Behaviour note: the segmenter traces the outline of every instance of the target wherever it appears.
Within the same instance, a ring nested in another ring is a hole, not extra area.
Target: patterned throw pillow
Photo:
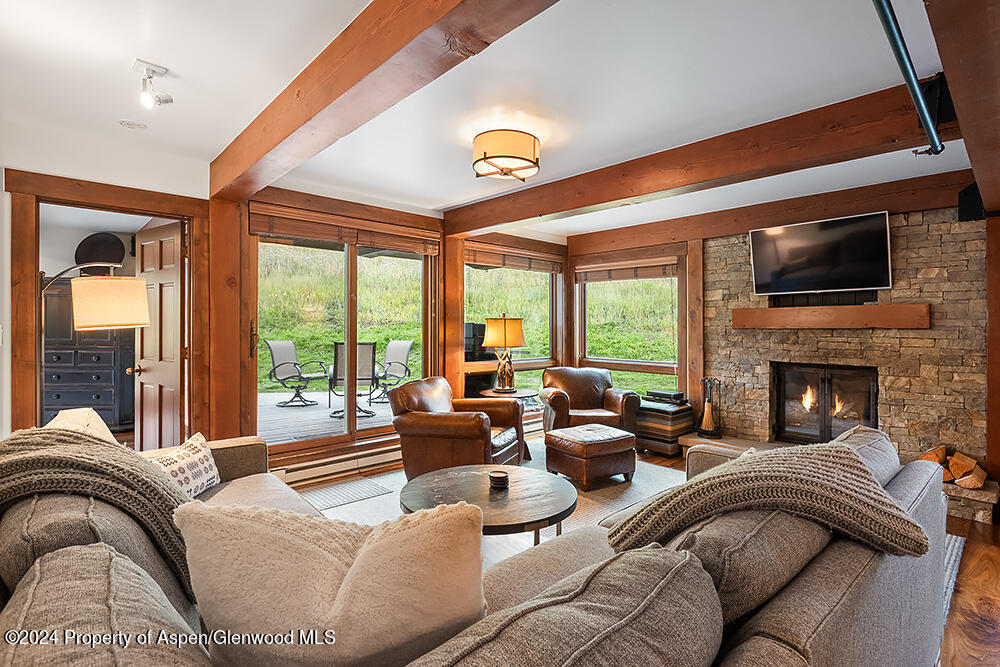
[[[220,483],[220,476],[210,449],[204,437],[199,431],[180,446],[164,450],[164,453],[150,459],[160,465],[192,499]]]

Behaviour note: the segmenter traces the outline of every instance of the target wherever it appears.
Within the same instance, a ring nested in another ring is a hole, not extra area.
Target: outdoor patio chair
[[[376,354],[376,343],[357,343],[357,386],[368,386],[367,398],[370,407],[372,394],[378,389],[378,376],[375,358]],[[329,380],[328,407],[332,407],[332,399],[331,394],[342,395],[336,391],[336,387],[345,387],[346,347],[344,342],[336,342],[334,350],[334,364],[329,370]],[[375,411],[363,408],[358,400],[356,402],[356,413],[362,417],[375,417]],[[331,412],[331,417],[338,418],[343,418],[346,411],[342,409]],[[358,397],[364,396],[365,392],[357,392]]]
[[[272,367],[268,375],[269,379],[277,382],[285,388],[294,391],[293,397],[275,404],[280,407],[304,407],[317,405],[317,401],[311,400],[303,396],[302,391],[306,389],[311,381],[324,379],[329,376],[327,367],[322,361],[311,361],[299,364],[297,353],[294,343],[289,340],[265,340],[272,359]],[[321,368],[321,372],[305,372],[305,367],[316,365]]]
[[[378,387],[379,393],[369,401],[383,403],[388,401],[387,392],[396,386],[408,380],[411,374],[411,370],[408,363],[408,359],[414,340],[390,340],[385,350],[384,363],[378,368]]]

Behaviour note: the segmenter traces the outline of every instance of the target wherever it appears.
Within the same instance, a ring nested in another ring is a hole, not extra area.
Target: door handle
[[[134,367],[130,367],[125,370],[126,374],[131,375],[140,376],[144,369],[137,365]]]

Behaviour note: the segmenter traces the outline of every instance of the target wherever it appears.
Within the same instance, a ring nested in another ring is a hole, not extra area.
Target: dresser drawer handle
[[[57,381],[62,377],[58,374],[53,374],[52,373],[51,378],[53,381]]]
[[[93,362],[97,362],[100,361],[100,356],[98,355],[93,355],[92,354],[91,359]]]
[[[92,375],[92,380],[95,381],[95,382],[100,380],[100,375],[96,374]]]
[[[52,395],[53,400],[59,400],[61,397],[61,395],[57,393]]]
[[[54,354],[50,356],[52,362],[57,362],[61,360],[61,355]]]
[[[92,395],[92,398],[95,400],[99,400],[101,397],[101,395],[96,393]]]

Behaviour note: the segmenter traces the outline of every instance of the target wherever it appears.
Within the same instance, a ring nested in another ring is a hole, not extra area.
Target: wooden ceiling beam
[[[239,201],[245,200],[357,128],[554,4],[558,0],[373,0],[353,22],[269,104],[245,130],[211,162],[210,196]]]
[[[926,145],[926,141],[906,86],[899,86],[574,176],[449,210],[444,213],[445,234],[465,236],[478,230],[510,223],[535,223],[747,181],[789,172]],[[961,137],[957,123],[948,123],[939,127],[943,141]]]
[[[1000,3],[989,0],[925,0],[925,5],[964,138],[966,147],[986,210],[1000,213]]]
[[[574,256],[746,233],[753,229],[854,215],[886,210],[891,214],[956,206],[959,192],[973,182],[973,171],[969,169],[765,203],[604,231],[568,236],[567,243],[570,255]]]

